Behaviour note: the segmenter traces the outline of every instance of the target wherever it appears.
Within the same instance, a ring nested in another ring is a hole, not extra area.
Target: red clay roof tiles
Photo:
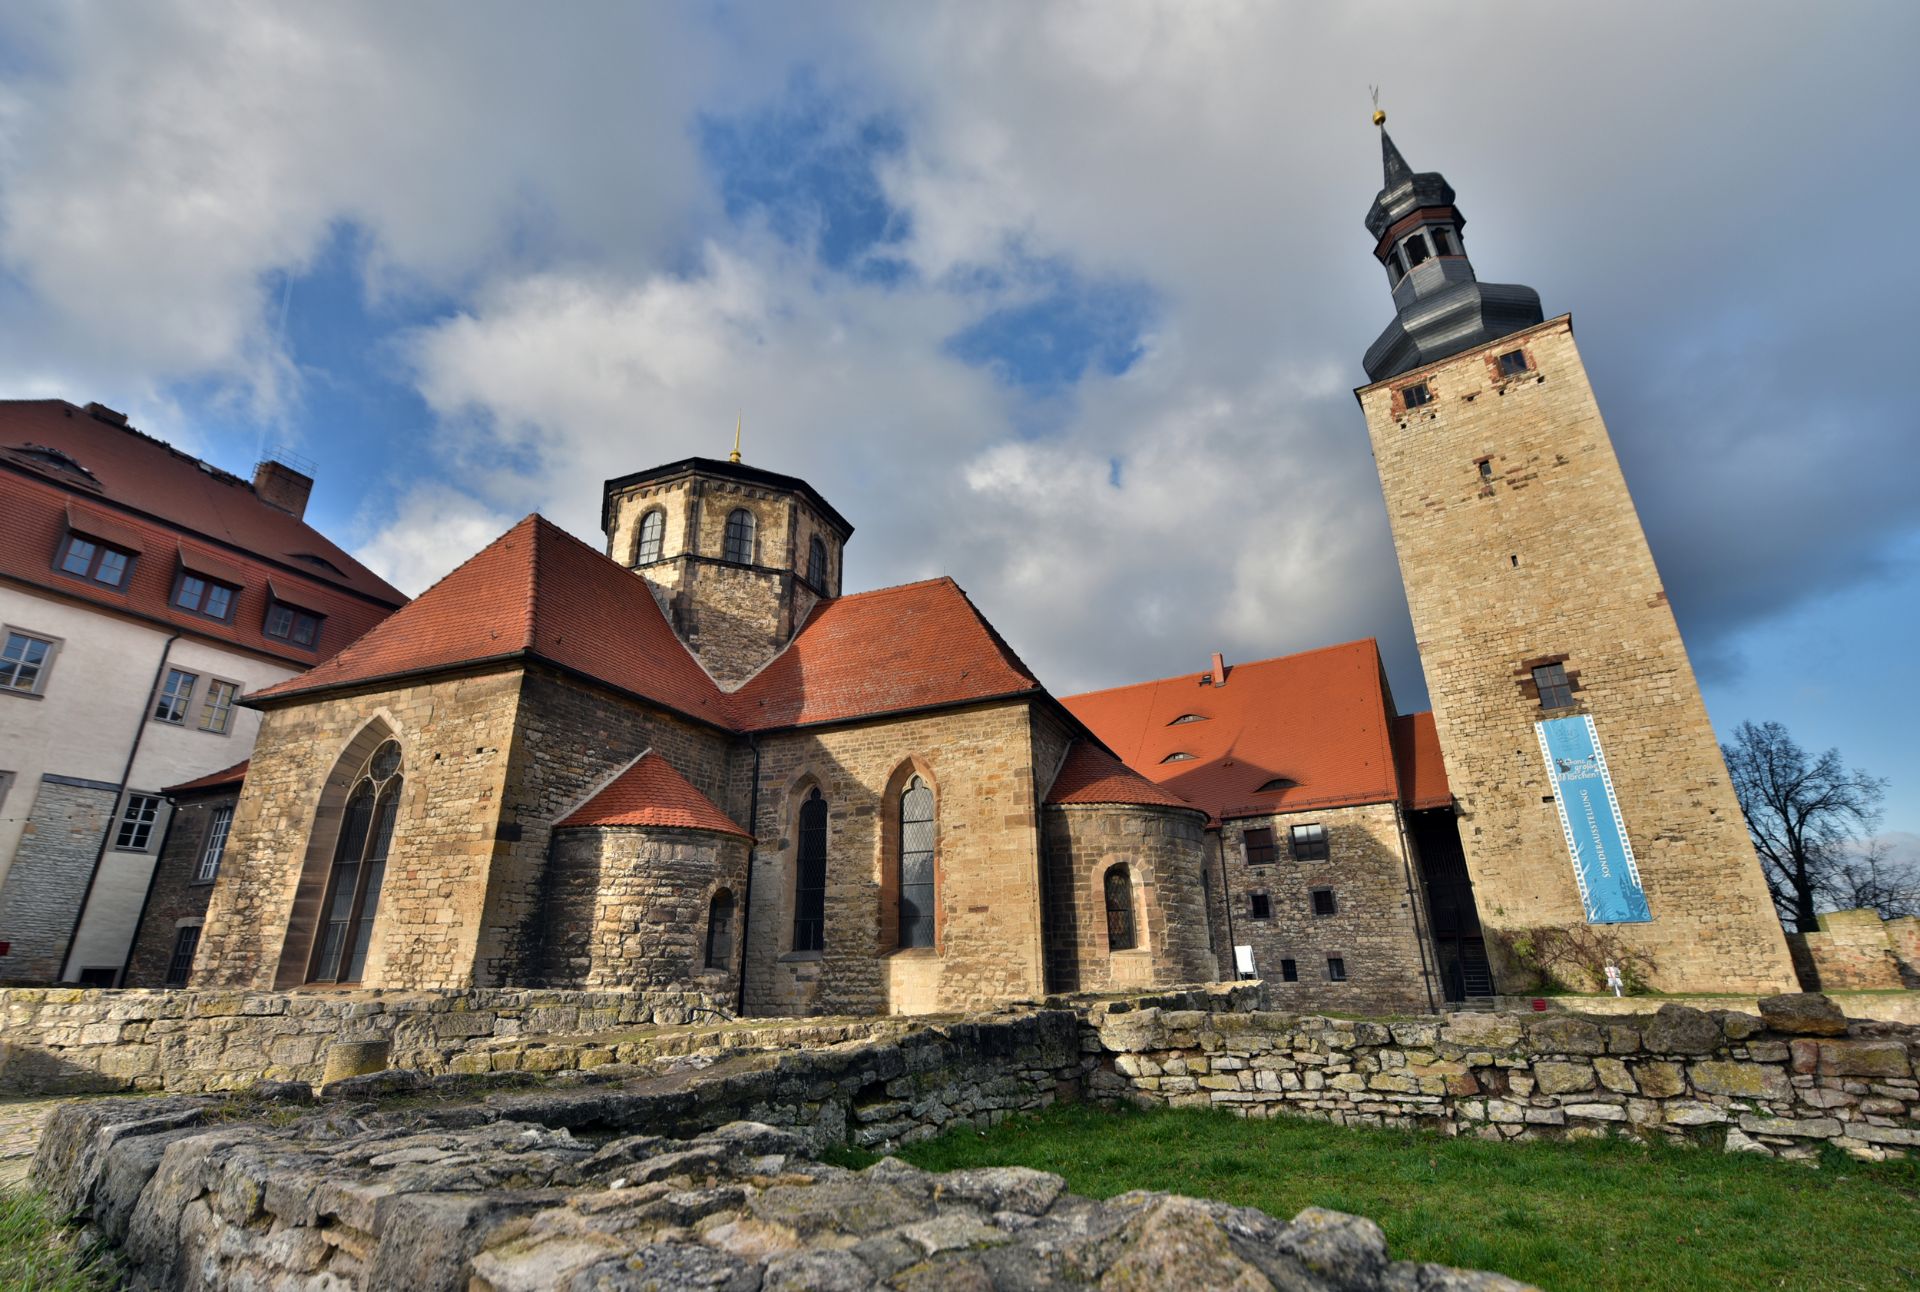
[[[1083,739],[1075,742],[1044,800],[1050,804],[1099,804],[1146,805],[1201,810],[1191,803],[1127,767],[1118,759],[1092,742]]]
[[[250,760],[243,760],[237,764],[179,784],[161,789],[161,793],[168,797],[241,785],[248,770]]]
[[[1453,801],[1432,711],[1424,711],[1398,717],[1394,721],[1394,744],[1402,802],[1408,809],[1424,809],[1450,806]]]
[[[751,839],[750,835],[657,753],[649,751],[573,812],[556,824],[555,828],[630,826],[649,826],[706,830]]]

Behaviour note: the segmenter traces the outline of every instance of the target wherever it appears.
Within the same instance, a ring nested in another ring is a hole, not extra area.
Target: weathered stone
[[[1645,1049],[1656,1053],[1697,1054],[1711,1053],[1723,1043],[1722,1029],[1710,1016],[1699,1010],[1674,1004],[1662,1005],[1643,1031]]]
[[[1898,1041],[1855,1040],[1851,1041],[1820,1041],[1818,1071],[1827,1075],[1906,1078],[1911,1072],[1905,1045]]]
[[[1529,1043],[1539,1052],[1597,1055],[1606,1053],[1606,1041],[1599,1026],[1586,1019],[1570,1015],[1549,1015],[1530,1022],[1527,1030]]]
[[[1606,1088],[1617,1093],[1633,1094],[1639,1091],[1625,1061],[1614,1058],[1595,1058],[1594,1063],[1594,1070]]]
[[[1847,1020],[1837,1005],[1822,993],[1793,993],[1765,997],[1758,1002],[1761,1016],[1768,1030],[1791,1035],[1844,1036],[1847,1032]]]
[[[1777,1067],[1730,1061],[1698,1061],[1688,1067],[1694,1089],[1707,1093],[1777,1100],[1791,1100],[1793,1092],[1787,1073]]]
[[[1740,1116],[1739,1125],[1742,1130],[1749,1133],[1800,1137],[1831,1138],[1840,1134],[1843,1128],[1841,1121],[1831,1118],[1796,1119],[1765,1117],[1748,1114]]]
[[[1595,1070],[1590,1064],[1544,1060],[1534,1063],[1533,1074],[1537,1088],[1541,1094],[1552,1095],[1576,1092],[1591,1089],[1595,1083]]]

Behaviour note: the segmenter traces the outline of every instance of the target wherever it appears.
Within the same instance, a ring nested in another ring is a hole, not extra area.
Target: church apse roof
[[[752,837],[660,755],[649,750],[555,826],[559,829],[579,827],[654,827],[695,829],[748,838]]]
[[[1194,804],[1127,767],[1124,763],[1091,741],[1076,740],[1044,800],[1049,804],[1154,806],[1201,810]]]

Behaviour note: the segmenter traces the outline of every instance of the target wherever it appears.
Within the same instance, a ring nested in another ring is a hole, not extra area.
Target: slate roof
[[[48,590],[106,609],[306,666],[342,648],[407,599],[302,520],[259,499],[249,483],[148,436],[60,400],[0,401],[0,578]],[[125,584],[117,589],[60,572],[54,564],[69,530],[131,551],[135,558]],[[181,567],[240,588],[227,621],[214,620],[171,604]],[[263,627],[270,594],[325,617],[313,650],[264,635]]]
[[[161,793],[166,796],[173,797],[240,786],[243,782],[251,760],[243,760],[231,766],[173,786],[162,788]]]
[[[1127,767],[1120,760],[1090,741],[1078,740],[1072,746],[1045,799],[1048,804],[1096,804],[1141,805],[1201,810],[1191,803]]]
[[[554,828],[644,826],[694,829],[723,833],[750,839],[750,835],[659,754],[649,751],[573,812],[558,822]]]
[[[1399,793],[1388,696],[1376,642],[1368,639],[1285,657],[1230,666],[1224,686],[1209,686],[1210,673],[1196,673],[1063,698],[1062,703],[1136,772],[1206,810],[1214,820],[1394,801]],[[1261,788],[1279,780],[1279,789]]]

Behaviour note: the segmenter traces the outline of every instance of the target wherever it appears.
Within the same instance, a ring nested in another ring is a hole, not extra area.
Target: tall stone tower
[[[805,481],[742,464],[736,452],[732,461],[692,458],[606,481],[603,494],[602,524],[608,554],[648,582],[677,633],[716,680],[729,689],[741,683],[785,645],[819,600],[840,594],[843,549],[853,527]]]
[[[1356,392],[1367,420],[1481,919],[1492,930],[1583,926],[1615,935],[1650,962],[1652,984],[1663,990],[1794,991],[1789,955],[1679,633],[1575,343],[1569,315],[1545,320],[1533,289],[1479,282],[1465,251],[1455,193],[1439,173],[1414,173],[1382,129],[1385,181],[1365,220],[1391,287],[1397,314],[1364,356],[1370,383]]]

